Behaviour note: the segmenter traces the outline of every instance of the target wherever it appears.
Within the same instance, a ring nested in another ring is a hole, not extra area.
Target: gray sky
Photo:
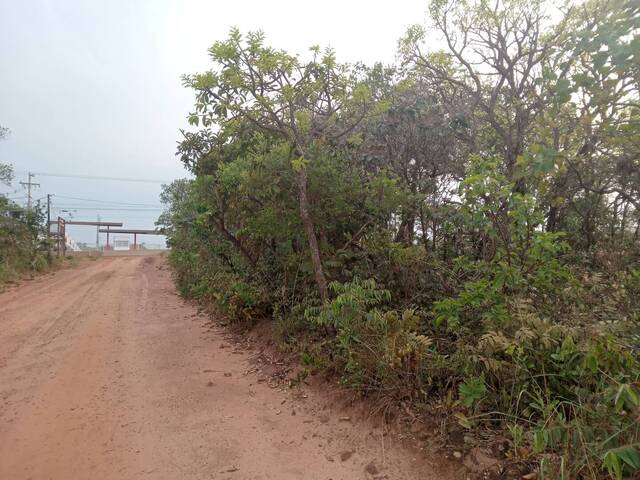
[[[181,86],[180,74],[204,71],[210,67],[207,50],[215,40],[224,39],[232,25],[244,31],[262,29],[269,43],[296,53],[305,53],[310,45],[333,46],[340,61],[393,62],[397,41],[411,23],[424,24],[427,0],[370,1],[362,0],[329,0],[311,3],[301,1],[127,0],[92,1],[68,0],[0,0],[0,125],[11,128],[11,136],[0,144],[0,162],[12,164],[18,173],[12,188],[0,188],[22,203],[25,192],[16,182],[26,179],[25,171],[51,173],[170,180],[186,176],[174,153],[180,129],[186,127],[185,118],[192,105],[193,94]],[[35,199],[52,193],[55,208],[75,208],[77,219],[95,219],[99,213],[103,220],[123,221],[128,228],[152,228],[158,212],[147,207],[100,203],[88,200],[157,205],[160,186],[156,183],[126,182],[54,177],[38,175],[34,181],[42,185],[34,194]],[[78,241],[95,242],[95,230],[77,227],[70,233]],[[159,241],[150,236],[141,241]]]

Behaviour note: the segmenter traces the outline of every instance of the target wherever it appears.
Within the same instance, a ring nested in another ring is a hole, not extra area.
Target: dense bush
[[[38,208],[26,209],[21,207],[4,196],[0,194],[0,284],[16,277],[25,272],[36,271],[41,271],[47,268],[50,262],[47,250],[45,219],[42,212]],[[11,180],[12,172],[11,167],[0,164],[0,183],[7,183]]]
[[[436,406],[464,429],[501,429],[510,441],[509,458],[537,468],[541,478],[620,478],[640,469],[640,164],[639,137],[640,6],[631,1],[591,1],[573,7],[556,24],[544,15],[545,3],[507,0],[491,6],[485,2],[431,2],[432,31],[413,26],[400,43],[400,66],[368,66],[339,64],[333,52],[312,48],[308,60],[266,46],[260,32],[243,36],[237,31],[211,48],[212,71],[183,78],[196,94],[196,105],[177,153],[196,179],[167,185],[162,197],[167,209],[159,221],[169,235],[170,258],[181,293],[216,306],[231,319],[244,323],[272,317],[287,349],[299,349],[304,366],[337,373],[346,386],[386,402],[387,407],[405,405],[420,411]],[[424,51],[427,34],[443,36],[449,51]]]

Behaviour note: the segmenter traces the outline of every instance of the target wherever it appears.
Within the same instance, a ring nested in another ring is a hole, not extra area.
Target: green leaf
[[[543,452],[546,447],[546,438],[545,433],[542,429],[538,431],[534,432],[533,439],[534,452],[539,453]]]
[[[480,401],[485,397],[487,391],[484,378],[482,377],[474,377],[468,379],[463,383],[459,385],[459,393],[463,404],[468,408]]]
[[[631,446],[623,446],[616,449],[618,455],[622,461],[634,470],[640,470],[640,453],[635,447]]]
[[[624,446],[609,450],[604,456],[604,464],[609,474],[617,480],[622,480],[623,476],[623,465],[626,465],[635,471],[636,470],[640,470],[640,453],[633,445]]]
[[[301,157],[297,159],[294,159],[291,161],[292,167],[294,171],[299,172],[304,168],[308,166],[309,162],[309,161]]]

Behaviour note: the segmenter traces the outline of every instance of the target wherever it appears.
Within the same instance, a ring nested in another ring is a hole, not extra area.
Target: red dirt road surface
[[[236,349],[223,331],[206,326],[207,319],[177,296],[163,256],[107,257],[36,279],[0,294],[0,480],[80,479],[306,479],[440,479],[427,464],[363,421],[340,418],[341,412],[320,409],[331,400],[311,391],[306,396],[272,387],[251,370],[250,352]]]

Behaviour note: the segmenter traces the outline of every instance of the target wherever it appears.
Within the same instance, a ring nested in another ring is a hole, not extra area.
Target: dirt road
[[[439,479],[426,464],[366,423],[338,417],[341,412],[320,409],[328,399],[312,391],[303,396],[273,388],[255,373],[250,373],[250,352],[236,350],[222,331],[205,327],[206,319],[176,295],[167,269],[161,256],[107,258],[38,278],[0,295],[0,480],[35,479],[323,479]]]

